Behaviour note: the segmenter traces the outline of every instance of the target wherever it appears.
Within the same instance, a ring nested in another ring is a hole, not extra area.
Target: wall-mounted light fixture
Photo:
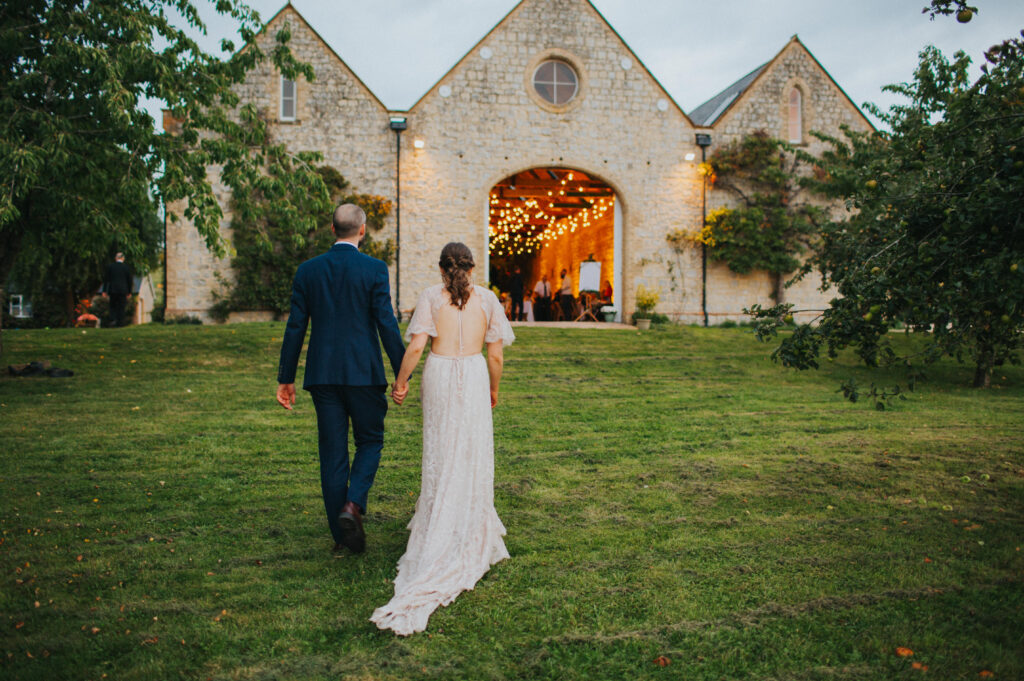
[[[706,328],[708,324],[707,302],[706,298],[707,288],[707,248],[706,244],[702,242],[702,304],[703,324]],[[702,163],[706,163],[706,148],[711,145],[712,139],[710,134],[697,133],[695,139],[695,143],[702,149]],[[702,230],[706,227],[707,223],[706,210],[706,199],[707,175],[702,171]]]
[[[414,148],[418,149],[422,149],[426,146],[424,140],[420,139],[416,139],[413,143]]]
[[[401,251],[400,228],[400,143],[402,131],[407,130],[407,118],[402,116],[391,116],[389,122],[389,127],[396,133],[396,196],[395,200],[396,234],[395,266],[396,270],[395,297],[396,318],[401,323],[400,290],[400,255]]]
[[[693,161],[695,158],[695,154],[691,152],[684,155],[686,156],[684,157],[686,161]]]

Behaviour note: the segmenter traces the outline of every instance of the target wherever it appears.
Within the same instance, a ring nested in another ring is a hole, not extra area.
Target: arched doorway
[[[544,167],[525,170],[505,178],[491,188],[488,198],[488,241],[486,270],[489,282],[504,292],[509,292],[517,266],[528,291],[546,274],[553,289],[558,290],[561,269],[570,271],[573,282],[573,293],[578,299],[589,290],[599,292],[610,283],[613,291],[612,302],[618,311],[616,321],[621,321],[622,211],[614,189],[602,180],[578,169],[559,167]],[[600,263],[600,272],[596,285],[592,279],[597,268],[592,265],[584,266],[584,281],[579,281],[583,262]]]

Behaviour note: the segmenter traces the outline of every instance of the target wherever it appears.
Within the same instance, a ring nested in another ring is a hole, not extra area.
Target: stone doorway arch
[[[572,272],[574,295],[581,293],[580,263],[592,259],[601,263],[599,289],[611,282],[617,322],[622,320],[623,214],[620,195],[612,185],[592,173],[568,166],[536,166],[510,174],[489,187],[487,195],[487,215],[484,273],[488,282],[504,291],[508,287],[509,273],[517,264],[522,270],[527,288],[531,289],[543,273],[549,274],[550,280],[557,287],[559,271],[564,268]]]

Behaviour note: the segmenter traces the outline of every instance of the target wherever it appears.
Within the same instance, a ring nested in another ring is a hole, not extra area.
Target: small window
[[[280,121],[294,121],[296,118],[296,82],[282,77],[281,79],[280,112]]]
[[[558,60],[549,60],[540,64],[534,73],[533,84],[536,91],[545,101],[558,106],[567,104],[576,96],[578,89],[578,78],[576,72],[565,62]]]
[[[797,144],[801,144],[803,140],[802,101],[802,93],[799,88],[793,87],[790,92],[789,97],[788,126],[788,138],[790,143]]]
[[[9,313],[12,318],[29,318],[32,316],[31,303],[25,301],[22,295],[18,294],[10,295],[9,306]]]

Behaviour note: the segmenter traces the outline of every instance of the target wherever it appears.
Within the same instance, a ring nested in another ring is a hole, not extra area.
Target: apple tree
[[[972,83],[968,71],[971,59],[959,51],[950,61],[932,46],[923,50],[912,82],[885,87],[907,99],[886,111],[872,110],[892,132],[859,133],[844,129],[844,139],[818,135],[832,146],[817,162],[824,173],[813,188],[826,195],[846,201],[845,217],[823,225],[821,246],[804,269],[821,271],[824,289],[837,295],[812,323],[799,325],[792,333],[777,337],[777,329],[791,319],[792,305],[752,309],[760,339],[781,338],[772,359],[799,369],[816,368],[823,348],[831,358],[841,349],[852,346],[867,365],[904,365],[916,373],[920,366],[946,356],[975,364],[974,386],[988,387],[994,366],[1018,361],[1024,334],[1024,51],[1018,38],[989,49],[981,75]],[[924,342],[893,346],[890,332],[898,326],[920,336]],[[857,387],[846,385],[847,398],[857,399]]]

